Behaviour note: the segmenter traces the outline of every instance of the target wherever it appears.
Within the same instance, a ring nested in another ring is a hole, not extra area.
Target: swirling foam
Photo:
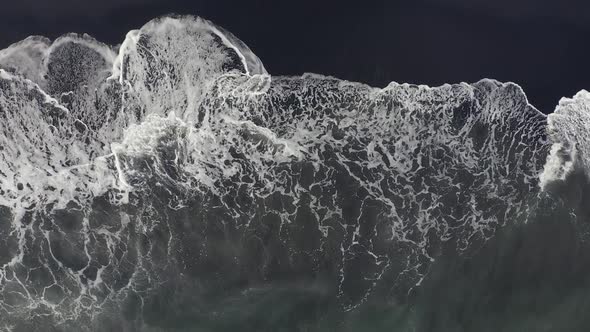
[[[313,74],[296,77],[270,77],[258,57],[233,35],[203,19],[188,17],[165,17],[150,22],[140,29],[129,32],[118,51],[87,36],[68,35],[53,41],[33,36],[0,52],[0,205],[8,208],[10,224],[2,226],[6,250],[0,261],[0,321],[8,327],[24,318],[50,317],[52,323],[89,329],[102,312],[113,312],[134,296],[147,301],[163,282],[193,278],[207,284],[212,260],[218,261],[218,276],[248,270],[248,285],[271,280],[282,273],[324,275],[338,285],[337,297],[343,308],[352,310],[373,296],[393,296],[419,283],[433,260],[448,246],[464,251],[479,245],[506,223],[526,221],[539,193],[538,186],[565,176],[570,166],[556,155],[577,145],[562,145],[569,130],[561,131],[561,118],[585,116],[585,111],[564,101],[548,122],[554,145],[547,139],[545,116],[529,105],[518,85],[487,80],[435,87],[393,83],[382,89]]]

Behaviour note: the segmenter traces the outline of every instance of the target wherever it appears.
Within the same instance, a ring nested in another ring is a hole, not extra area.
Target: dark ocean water
[[[165,17],[149,22],[139,30],[129,32],[122,45],[111,47],[84,35],[67,35],[53,41],[33,36],[0,52],[0,330],[18,331],[586,331],[588,327],[589,224],[586,127],[590,97],[585,91],[562,101],[554,113],[546,117],[529,104],[519,85],[488,80],[435,87],[393,83],[382,89],[314,74],[297,77],[270,76],[254,53],[235,36],[205,20],[191,17]]]

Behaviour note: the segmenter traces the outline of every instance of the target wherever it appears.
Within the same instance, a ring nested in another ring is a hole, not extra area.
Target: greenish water
[[[218,293],[210,293],[191,284],[162,287],[158,294],[145,304],[143,317],[145,325],[138,329],[148,331],[200,331],[204,332],[247,331],[368,331],[414,331],[418,332],[437,331],[587,331],[590,320],[590,245],[584,237],[589,227],[570,212],[580,210],[547,201],[547,208],[537,214],[532,222],[505,227],[479,249],[469,254],[446,254],[439,256],[421,285],[398,297],[397,302],[375,295],[357,309],[343,312],[339,303],[334,301],[337,289],[325,279],[295,278],[289,282],[271,282],[245,290],[237,288]],[[130,308],[138,304],[130,302]],[[112,325],[121,327],[120,322]]]

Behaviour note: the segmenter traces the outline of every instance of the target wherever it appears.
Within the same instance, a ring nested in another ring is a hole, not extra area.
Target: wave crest
[[[51,42],[42,38],[29,38],[0,52],[0,192],[0,204],[11,210],[8,242],[13,249],[0,257],[0,295],[19,293],[14,303],[0,306],[11,322],[28,315],[48,315],[61,324],[79,324],[81,316],[97,320],[103,310],[111,312],[132,295],[146,301],[166,282],[202,283],[220,288],[309,274],[323,276],[337,285],[336,296],[343,308],[352,310],[374,296],[394,297],[419,284],[432,262],[446,250],[468,251],[486,241],[504,224],[526,221],[536,203],[540,185],[567,172],[561,157],[564,145],[549,145],[546,125],[554,142],[572,141],[561,122],[562,118],[586,116],[564,103],[548,120],[528,103],[520,86],[491,80],[434,87],[393,83],[382,89],[313,74],[296,77],[269,76],[257,56],[234,36],[200,17],[167,17],[154,20],[129,33],[117,51],[86,36],[68,35]],[[33,268],[39,276],[36,280],[25,277]],[[211,279],[210,269],[224,281]]]

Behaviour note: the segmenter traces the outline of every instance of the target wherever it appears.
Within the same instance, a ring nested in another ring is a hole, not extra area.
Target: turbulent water
[[[580,315],[565,309],[540,327],[529,322],[531,315],[540,315],[572,301],[569,291],[557,287],[538,263],[573,261],[563,272],[576,265],[571,284],[585,290],[585,223],[590,213],[584,205],[590,149],[590,93],[582,91],[572,99],[562,99],[556,111],[547,117],[530,105],[519,85],[488,80],[435,87],[392,83],[383,89],[309,73],[298,77],[270,76],[259,59],[241,40],[211,22],[195,17],[163,17],[127,34],[123,43],[113,48],[85,35],[65,35],[54,41],[32,36],[0,52],[0,328],[9,331],[321,331],[460,331],[484,331],[486,309],[504,320],[492,330],[550,330],[561,322],[571,324]],[[529,273],[535,274],[543,290],[555,288],[547,308],[526,306],[537,295],[522,295],[518,301],[493,289],[511,286],[514,293]],[[575,253],[544,249],[558,244],[532,242],[560,234],[563,229],[573,229],[566,243],[575,245]],[[523,270],[518,281],[501,270],[506,257]],[[529,307],[525,316],[509,308]]]

